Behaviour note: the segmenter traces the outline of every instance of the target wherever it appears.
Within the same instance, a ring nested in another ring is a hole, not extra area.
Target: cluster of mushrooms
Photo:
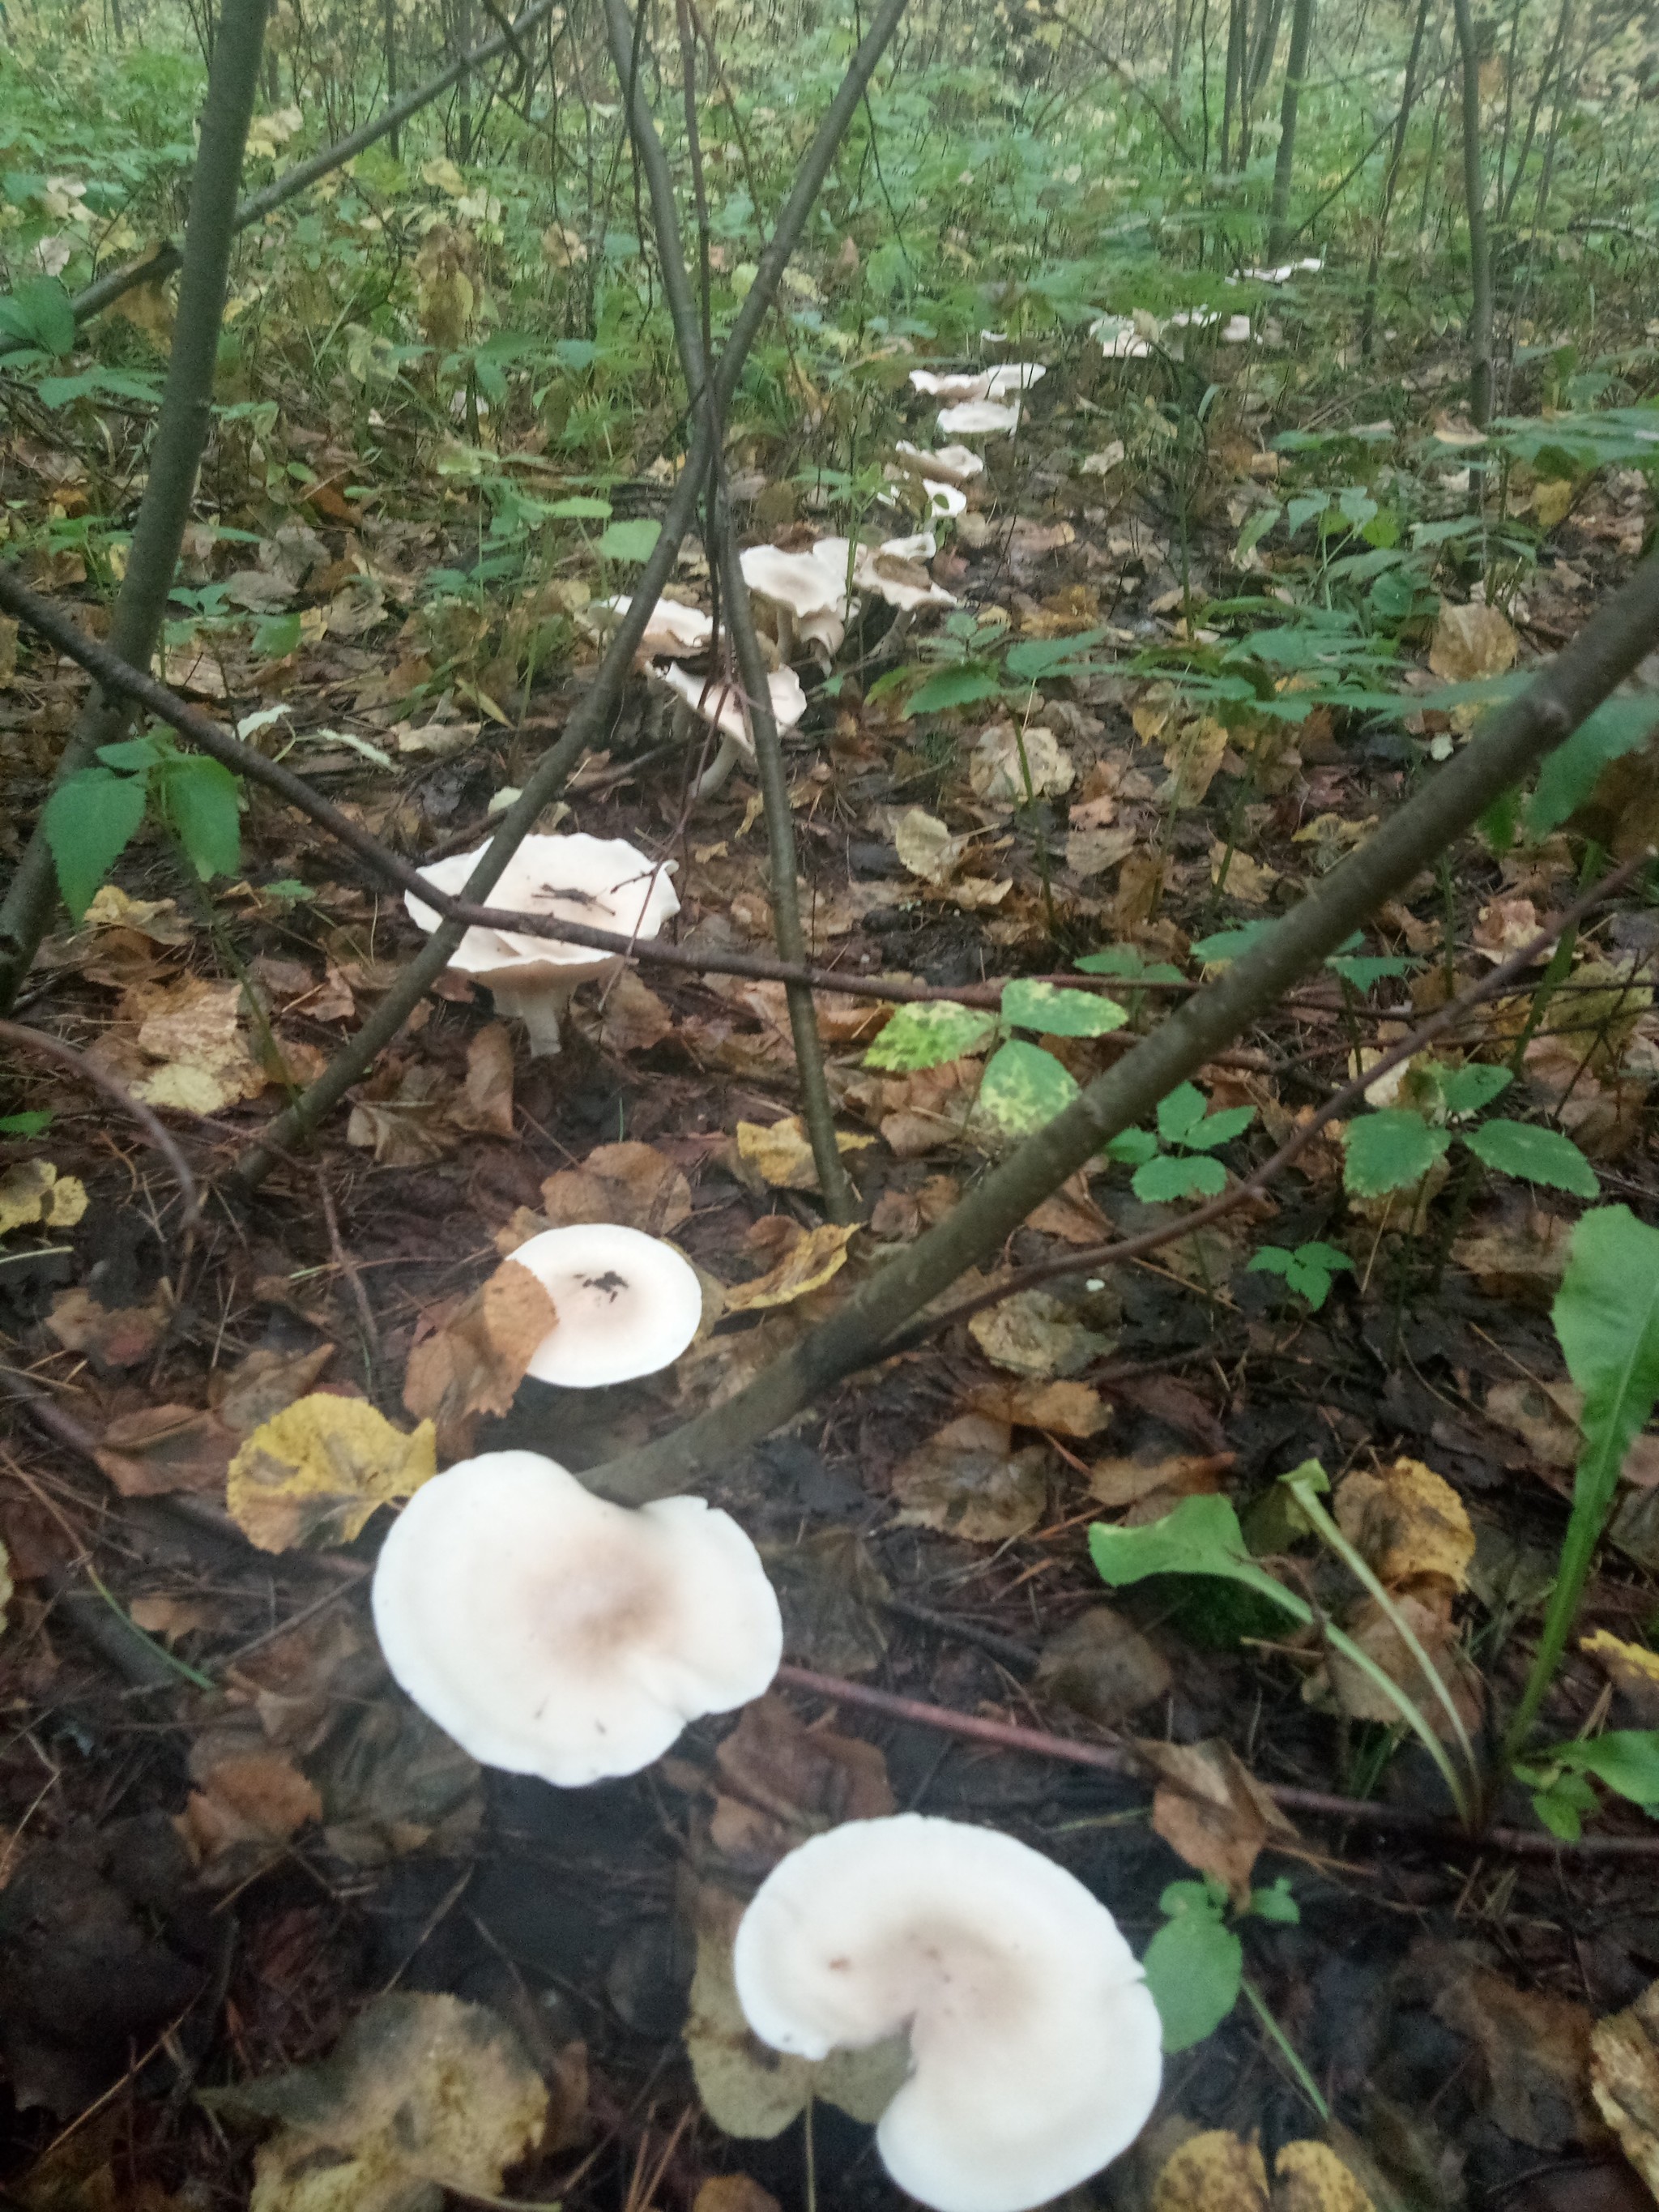
[[[740,1921],[732,1959],[737,1994],[754,2034],[776,2050],[813,2060],[908,2033],[910,2070],[879,2120],[876,2143],[895,2182],[935,2212],[1024,2212],[1081,2182],[1126,2148],[1149,2118],[1161,2085],[1161,2023],[1139,1966],[1109,1911],[1069,1873],[1013,1838],[950,1820],[908,1814],[845,1823],[788,1853],[763,1883]],[[668,1497],[632,1510],[600,1500],[562,1465],[532,1451],[506,1449],[460,1462],[417,1490],[385,1539],[372,1582],[374,1625],[392,1675],[427,1715],[482,1764],[570,1788],[637,1772],[662,1755],[693,1719],[730,1711],[765,1693],[782,1659],[780,1604],[753,1543],[730,1516],[693,1496]],[[510,1255],[548,1290],[558,1319],[529,1365],[532,1376],[569,1388],[599,1387],[659,1371],[691,1343],[702,1309],[697,1273],[674,1246],[628,1227],[603,1224],[561,1228],[534,1237]]]

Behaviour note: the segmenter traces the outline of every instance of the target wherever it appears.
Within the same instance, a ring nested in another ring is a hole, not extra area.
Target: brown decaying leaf
[[[192,975],[149,994],[150,1006],[137,1026],[137,1046],[148,1060],[163,1063],[140,1075],[133,1085],[135,1095],[150,1104],[200,1115],[211,1115],[265,1088],[267,1079],[239,1028],[243,988],[238,982],[214,983]]]
[[[1481,1678],[1462,1652],[1448,1591],[1425,1582],[1417,1591],[1398,1591],[1391,1601],[1445,1685],[1467,1728],[1478,1723],[1482,1696]],[[1369,1596],[1350,1607],[1342,1622],[1346,1633],[1366,1656],[1413,1698],[1438,1735],[1451,1736],[1451,1720],[1425,1680],[1422,1668],[1386,1610]],[[1304,1682],[1303,1694],[1310,1704],[1324,1704],[1328,1697],[1351,1718],[1392,1725],[1401,1719],[1399,1709],[1366,1673],[1336,1649],[1330,1649],[1319,1668]]]
[[[1502,2132],[1538,2151],[1559,2152],[1570,2144],[1594,2144],[1603,2134],[1591,2089],[1591,2017],[1582,2003],[1544,1992],[1521,1990],[1489,1967],[1464,1954],[1457,1954],[1432,2005],[1436,2016],[1474,2042],[1484,2064],[1486,2110]]]
[[[782,1249],[774,1265],[757,1279],[725,1288],[725,1302],[727,1311],[755,1311],[788,1304],[825,1285],[845,1265],[849,1241],[857,1231],[857,1225],[822,1224],[810,1231],[781,1217],[770,1217],[786,1234],[776,1236],[775,1243]],[[757,1230],[768,1227],[764,1222],[756,1224]]]
[[[270,1552],[342,1544],[355,1538],[379,1505],[410,1494],[436,1472],[435,1435],[431,1421],[422,1421],[412,1436],[398,1430],[366,1401],[315,1394],[298,1401],[254,1432],[240,1449],[229,1468],[226,1504],[256,1547]]]
[[[1074,1374],[1110,1349],[1109,1340],[1078,1321],[1061,1301],[1042,1291],[1023,1291],[972,1316],[967,1326],[970,1335],[988,1360],[1008,1371],[1035,1378]]]
[[[680,1169],[651,1146],[633,1140],[596,1147],[578,1168],[559,1170],[542,1182],[542,1198],[547,1224],[556,1227],[588,1223],[613,1223],[657,1236],[668,1236],[690,1218],[692,1210],[690,1184]]]
[[[237,1434],[210,1412],[167,1403],[116,1418],[106,1426],[97,1455],[99,1468],[123,1496],[143,1497],[183,1492],[202,1496],[218,1496],[240,1442]]]
[[[1360,1468],[1352,1471],[1338,1484],[1334,1502],[1337,1523],[1386,1588],[1397,1591],[1429,1579],[1460,1592],[1466,1585],[1476,1539],[1460,1498],[1451,1486],[1421,1462],[1402,1457],[1375,1474]]]
[[[738,1159],[770,1188],[813,1192],[820,1188],[816,1163],[803,1123],[799,1116],[787,1116],[769,1126],[739,1120],[734,1131]],[[875,1140],[870,1137],[837,1132],[836,1148],[842,1156],[869,1147]]]
[[[400,1167],[424,1165],[444,1156],[457,1143],[459,1133],[449,1115],[453,1087],[441,1069],[422,1062],[382,1070],[362,1087],[349,1116],[346,1134],[348,1145],[372,1151],[377,1164]]]
[[[101,1305],[86,1288],[64,1291],[54,1299],[46,1325],[65,1349],[84,1352],[99,1371],[132,1367],[150,1358],[160,1346],[172,1317],[172,1307],[163,1287],[159,1285],[143,1306],[110,1308]]]
[[[1073,1245],[1089,1246],[1109,1240],[1112,1224],[1091,1198],[1085,1174],[1079,1170],[1033,1211],[1028,1218],[1029,1226]]]
[[[1236,1461],[1231,1452],[1210,1455],[1176,1455],[1147,1461],[1132,1457],[1109,1458],[1095,1462],[1089,1474],[1089,1494],[1107,1509],[1125,1511],[1126,1524],[1135,1525],[1160,1517],[1184,1497],[1219,1492],[1223,1478]]]
[[[1047,1381],[993,1382],[975,1387],[968,1400],[968,1410],[994,1420],[1079,1439],[1092,1437],[1109,1424],[1112,1413],[1094,1389],[1079,1382],[1057,1380]]]
[[[1295,1827],[1227,1744],[1218,1739],[1187,1746],[1138,1739],[1136,1750],[1158,1778],[1153,1796],[1152,1827],[1187,1863],[1224,1883],[1237,1909],[1243,1910],[1249,1901],[1252,1872],[1259,1853],[1273,1838],[1295,1839]]]
[[[509,1259],[431,1335],[415,1345],[409,1357],[403,1394],[405,1408],[418,1419],[435,1423],[438,1450],[451,1461],[470,1455],[478,1418],[507,1412],[535,1352],[557,1326],[556,1309],[544,1287],[527,1268]]]
[[[1103,1725],[1112,1726],[1164,1698],[1174,1679],[1169,1663],[1141,1632],[1109,1605],[1097,1604],[1089,1607],[1043,1644],[1036,1679],[1036,1686]]]
[[[194,1788],[176,1825],[198,1861],[214,1861],[240,1844],[282,1844],[309,1821],[320,1821],[324,1809],[319,1791],[283,1752],[260,1745],[256,1729],[251,1738],[240,1729],[211,1731],[192,1745],[190,1767]]]
[[[702,2184],[693,2203],[692,2212],[781,2212],[778,2200],[746,2174],[738,2173],[714,2177]]]
[[[466,1073],[461,1093],[450,1106],[449,1117],[456,1126],[469,1132],[511,1139],[514,1135],[514,1058],[511,1034],[506,1022],[490,1022],[469,1041],[466,1056]]]
[[[257,1346],[235,1367],[216,1372],[210,1381],[209,1401],[222,1422],[239,1436],[246,1436],[313,1388],[331,1363],[337,1347],[330,1342],[301,1352],[284,1352]]]
[[[1650,1983],[1630,2008],[1597,2021],[1590,2033],[1590,2085],[1597,2110],[1618,2138],[1626,2156],[1656,2198],[1659,2198],[1659,1982]]]
[[[948,1423],[898,1464],[891,1479],[898,1525],[928,1527],[969,1542],[1001,1542],[1036,1528],[1046,1508],[1048,1455],[1041,1445],[1013,1450],[1009,1424],[970,1413]]]
[[[720,1744],[715,1763],[720,1783],[709,1825],[709,1839],[734,1877],[757,1880],[806,1838],[848,1820],[882,1817],[895,1810],[882,1752],[871,1744],[823,1729],[808,1729],[781,1699],[768,1696],[745,1708],[736,1729]]]
[[[648,1051],[674,1032],[674,1019],[665,1002],[629,968],[624,968],[603,990],[596,1004],[591,1007],[578,1000],[571,1011],[572,1026],[600,1051],[617,1055]]]

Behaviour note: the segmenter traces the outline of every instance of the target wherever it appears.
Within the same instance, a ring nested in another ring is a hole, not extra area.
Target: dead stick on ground
[[[1330,1097],[1266,1162],[1223,1194],[1177,1219],[1136,1237],[1082,1249],[1021,1270],[977,1295],[923,1317],[894,1339],[885,1350],[893,1355],[1019,1292],[1059,1276],[1135,1261],[1215,1223],[1249,1199],[1264,1194],[1270,1182],[1332,1122],[1363,1099],[1370,1087],[1456,1025],[1474,1007],[1504,990],[1589,912],[1619,891],[1654,859],[1649,847],[1615,869],[1517,951],[1436,1012]]]
[[[180,1225],[187,1231],[194,1229],[199,1216],[199,1195],[195,1178],[179,1146],[152,1110],[133,1097],[117,1077],[64,1042],[27,1025],[0,1019],[0,1044],[57,1060],[106,1097],[133,1120],[150,1145],[161,1154],[177,1182],[184,1205]]]
[[[988,1746],[1087,1768],[1127,1780],[1152,1778],[1146,1764],[1126,1748],[1085,1744],[1017,1724],[994,1721],[785,1664],[775,1678],[777,1686],[858,1707],[900,1722],[927,1727]],[[1473,1837],[1455,1823],[1410,1808],[1290,1786],[1261,1784],[1285,1810],[1417,1834],[1437,1848],[1495,1850],[1518,1856],[1650,1857],[1659,1856],[1659,1837],[1595,1837],[1569,1844],[1549,1834],[1497,1826]]]
[[[1493,712],[1466,746],[1321,884],[1237,959],[988,1175],[939,1224],[869,1278],[844,1304],[732,1399],[640,1450],[583,1476],[599,1493],[634,1504],[677,1490],[739,1455],[846,1376],[871,1363],[901,1329],[967,1269],[987,1262],[1038,1205],[1120,1133],[1153,1112],[1158,1102],[1276,1005],[1287,988],[1331,952],[1574,731],[1651,650],[1659,635],[1659,556],[1650,556],[1521,696]]]

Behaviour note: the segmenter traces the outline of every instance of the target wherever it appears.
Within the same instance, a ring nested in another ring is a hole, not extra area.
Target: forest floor
[[[0,1519],[15,1589],[0,1649],[0,2050],[7,2079],[5,2202],[45,2212],[244,2201],[259,2128],[234,2093],[323,2057],[387,1991],[448,1993],[489,2005],[516,2030],[552,2087],[539,2152],[513,2172],[514,2198],[637,2212],[898,2202],[864,2124],[771,2081],[704,1972],[693,2008],[701,2100],[683,2040],[699,1942],[791,1841],[848,1813],[898,1808],[993,1823],[1074,1869],[1116,1913],[1139,1952],[1194,1866],[1288,1878],[1298,1923],[1243,1929],[1257,2006],[1169,2063],[1159,2117],[1137,2151],[1076,2202],[1148,2209],[1161,2159],[1193,2128],[1257,2134],[1269,2152],[1324,2132],[1310,2085],[1380,2211],[1387,2205],[1620,2212],[1647,2203],[1586,2088],[1590,2024],[1659,1978],[1655,1857],[1556,1850],[1516,1786],[1497,1817],[1536,1850],[1470,1847],[1428,1824],[1448,1810],[1427,1759],[1341,1709],[1315,1646],[1153,1581],[1107,1607],[1085,1534],[1092,1520],[1154,1518],[1183,1497],[1222,1490],[1243,1509],[1309,1457],[1333,1476],[1423,1462],[1456,1492],[1476,1544],[1446,1596],[1443,1645],[1476,1722],[1513,1704],[1566,1514],[1576,1436],[1547,1308],[1564,1262],[1569,1200],[1497,1176],[1367,1202],[1347,1197],[1328,1133],[1273,1188],[1210,1229],[1101,1273],[1073,1270],[855,1378],[709,1486],[760,1544],[782,1597],[794,1667],[1086,1745],[1206,1746],[1212,1814],[1198,1838],[1149,1781],[975,1740],[791,1685],[631,1779],[571,1791],[476,1768],[407,1705],[381,1667],[368,1617],[367,1577],[385,1518],[331,1550],[256,1548],[224,1510],[226,1470],[243,1440],[308,1395],[361,1396],[403,1429],[411,1356],[533,1228],[598,1210],[670,1233],[726,1290],[776,1273],[775,1304],[741,1297],[674,1370],[591,1394],[525,1384],[504,1416],[469,1417],[442,1440],[592,1465],[730,1392],[983,1172],[993,1146],[970,1114],[980,1061],[884,1074],[862,1064],[880,1024],[868,1000],[819,1002],[862,1225],[815,1269],[799,1249],[823,1221],[798,1127],[782,987],[698,979],[647,961],[567,1023],[564,1050],[533,1061],[485,995],[452,975],[313,1148],[283,1160],[246,1206],[210,1200],[192,1240],[164,1163],[71,1073],[13,1061],[0,1109],[51,1115],[0,1146],[0,1202],[43,1159],[84,1188],[8,1222],[0,1295],[5,1364],[40,1395],[6,1413]],[[872,623],[867,665],[786,741],[815,955],[842,970],[963,989],[1007,975],[1066,973],[1077,955],[1118,944],[1190,981],[1193,941],[1272,916],[1397,803],[1446,716],[1407,731],[1321,710],[1246,757],[1219,724],[1118,662],[1260,587],[1231,562],[1241,520],[1280,466],[1262,411],[1220,410],[1194,483],[1184,601],[1177,519],[1155,476],[1091,451],[1101,363],[1060,349],[931,574],[966,606],[1024,639],[1104,629],[1086,672],[1040,696],[908,720],[868,684],[893,663]],[[205,897],[156,843],[133,848],[86,923],[63,925],[18,1016],[193,1111],[167,1121],[204,1182],[315,1072],[420,940],[399,904],[258,791],[244,825],[246,880]],[[492,796],[520,781],[579,695],[580,659],[522,701],[481,669],[472,696],[507,700],[505,726],[464,693],[414,706],[428,635],[395,617],[477,531],[462,497],[426,514],[320,435],[317,477],[366,488],[202,563],[247,567],[307,640],[274,670],[234,641],[175,667],[219,712],[282,702],[292,762],[416,859],[482,842]],[[1308,985],[1200,1079],[1211,1110],[1253,1109],[1224,1165],[1241,1176],[1381,1048],[1576,896],[1583,840],[1561,834],[1502,856],[1474,840],[1381,917],[1366,951],[1411,963],[1356,991],[1334,975]],[[640,843],[676,861],[683,944],[765,952],[771,945],[758,798],[742,770],[715,799],[686,799],[686,764],[641,680],[558,824]],[[1650,1107],[1659,1027],[1644,983],[1606,979],[1652,952],[1659,921],[1629,902],[1586,927],[1603,967],[1589,1022],[1550,1018],[1527,1055],[1511,1103],[1549,1113],[1594,1159],[1604,1197],[1658,1218]],[[1567,638],[1628,568],[1650,520],[1644,479],[1615,472],[1579,501],[1510,606],[1523,668]],[[0,750],[15,822],[27,818],[82,683],[69,664],[26,652],[0,698]],[[1011,1269],[1176,1220],[1104,1160],[1032,1217],[1006,1255]],[[1641,1642],[1659,1569],[1659,1490],[1633,1490],[1580,1631]],[[1575,1648],[1551,1707],[1556,1733],[1657,1719]],[[1320,1242],[1346,1256],[1319,1310],[1252,1269],[1256,1248]],[[335,2082],[337,2154],[366,2161],[352,2201],[434,2202],[371,2170],[362,2081]],[[1440,1050],[1503,1059],[1531,988],[1482,1006]],[[1145,1030],[1164,1000],[1121,991],[1132,1028],[1105,1038],[1050,1038],[1080,1080]],[[1243,1780],[1367,1800],[1382,1819],[1276,1810]],[[1617,854],[1649,802],[1634,782],[1590,828]],[[770,2097],[769,2140],[726,2134],[705,2115]],[[10,458],[62,496],[71,457],[22,442]],[[750,534],[806,543],[811,530],[766,506]],[[1591,1839],[1645,1832],[1616,1799]]]

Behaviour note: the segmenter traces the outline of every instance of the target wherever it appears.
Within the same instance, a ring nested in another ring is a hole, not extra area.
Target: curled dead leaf
[[[739,1159],[771,1188],[816,1192],[820,1187],[815,1159],[800,1117],[788,1115],[769,1126],[740,1120],[736,1126],[736,1143]],[[836,1146],[842,1156],[869,1147],[875,1140],[870,1137],[837,1132]]]
[[[1225,1741],[1218,1739],[1187,1746],[1138,1739],[1136,1750],[1157,1776],[1152,1826],[1188,1865],[1224,1882],[1237,1910],[1249,1904],[1252,1873],[1258,1854],[1273,1838],[1295,1839],[1297,1830]]]
[[[506,1022],[490,1022],[472,1037],[467,1047],[465,1076],[462,1091],[450,1106],[450,1118],[458,1127],[471,1132],[510,1139],[514,1136],[514,1058],[511,1034]]]
[[[1046,1506],[1048,1454],[1039,1445],[1014,1451],[1008,1424],[971,1413],[948,1423],[904,1459],[894,1471],[891,1486],[900,1525],[932,1528],[969,1542],[999,1542],[1027,1532],[1040,1522]]]
[[[447,1459],[465,1458],[471,1451],[478,1417],[507,1413],[536,1351],[557,1325],[557,1311],[545,1288],[529,1270],[509,1259],[431,1335],[415,1346],[409,1357],[403,1394],[405,1408],[417,1419],[435,1423],[438,1449]]]
[[[823,1224],[808,1231],[791,1221],[783,1225],[794,1232],[774,1265],[763,1275],[748,1282],[725,1287],[725,1300],[727,1311],[755,1311],[788,1304],[825,1285],[845,1265],[849,1241],[856,1232],[856,1225]]]
[[[1477,1540],[1461,1499],[1452,1486],[1420,1461],[1401,1457],[1375,1474],[1356,1468],[1341,1480],[1334,1496],[1335,1516],[1340,1528],[1386,1587],[1395,1591],[1426,1578],[1444,1583],[1455,1592],[1465,1588]]]
[[[1011,1372],[1035,1378],[1073,1374],[1110,1350],[1110,1340],[1077,1321],[1061,1301],[1042,1291],[1022,1291],[973,1316],[968,1323],[969,1333],[988,1360]]]
[[[597,1147],[578,1168],[559,1170],[542,1183],[542,1199],[547,1223],[555,1227],[592,1223],[614,1223],[656,1236],[669,1236],[690,1218],[692,1211],[690,1185],[680,1169],[652,1146],[632,1140]]]

